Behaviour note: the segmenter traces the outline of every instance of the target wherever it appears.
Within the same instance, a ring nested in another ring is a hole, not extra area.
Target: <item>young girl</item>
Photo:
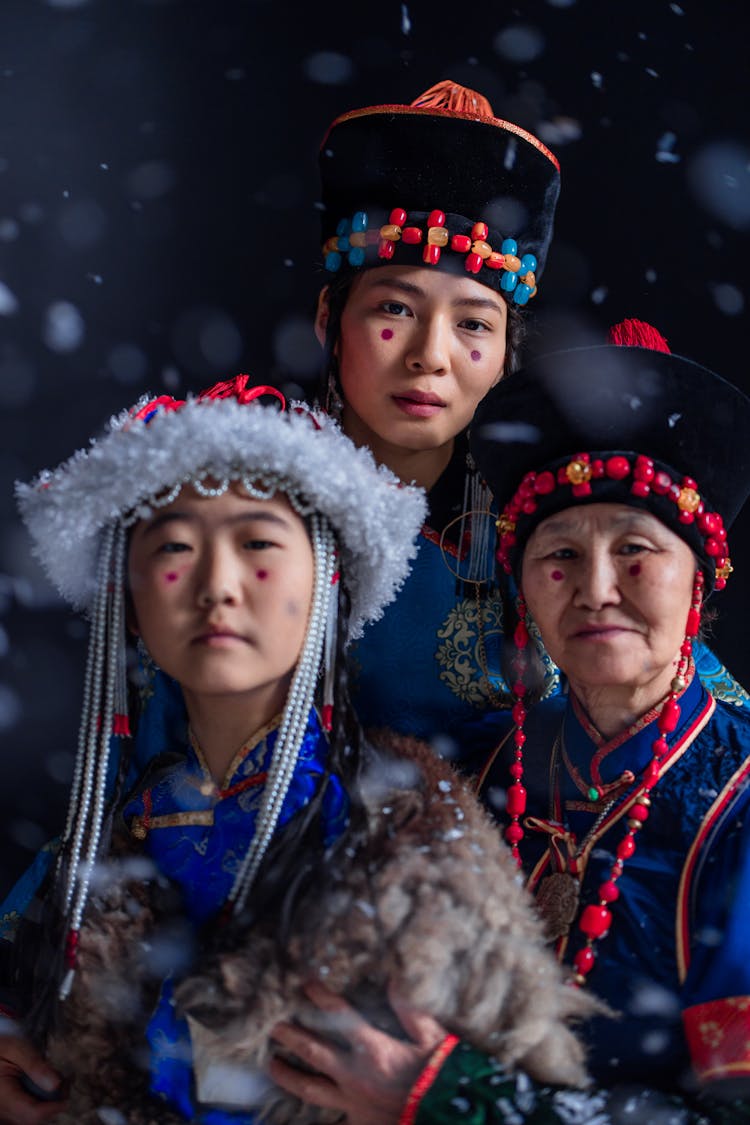
[[[542,945],[541,932],[493,828],[447,767],[413,747],[408,760],[365,748],[347,698],[343,647],[394,595],[405,576],[424,509],[422,492],[400,484],[327,420],[304,408],[282,413],[253,401],[270,388],[249,388],[245,375],[184,403],[167,397],[143,402],[113,421],[109,434],[18,493],[40,559],[63,594],[92,618],[80,739],[68,821],[59,848],[46,850],[3,908],[3,932],[12,961],[0,1049],[0,1121],[29,1125],[56,1118],[67,1125],[114,1120],[248,1125],[272,1107],[275,1122],[318,1120],[271,1088],[262,1073],[275,1023],[304,1016],[302,987],[307,978],[325,982],[397,1031],[385,994],[389,981],[431,1018],[406,1024],[416,1072],[444,1035],[431,1017],[547,1081],[582,1082],[581,1051],[563,1021],[582,1007]],[[160,750],[135,786],[127,786],[127,746],[137,706],[128,704],[126,628],[179,688],[188,720],[180,736],[163,731]],[[61,1104],[60,1072],[71,1078],[70,1105]],[[549,1018],[539,1015],[552,994],[557,1001]],[[487,988],[489,1002],[479,1003],[478,982]],[[47,1062],[36,1052],[48,1036]]]

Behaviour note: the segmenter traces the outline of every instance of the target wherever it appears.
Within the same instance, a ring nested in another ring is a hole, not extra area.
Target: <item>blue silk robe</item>
[[[608,935],[595,942],[597,960],[587,985],[621,1015],[621,1019],[597,1018],[582,1029],[590,1045],[590,1066],[598,1083],[631,1081],[675,1088],[692,1072],[703,1082],[750,1075],[750,714],[725,703],[715,701],[696,676],[680,699],[681,715],[657,784],[652,791],[650,816],[636,836],[636,852],[625,861]],[[581,884],[581,902],[571,929],[557,940],[558,955],[569,964],[585,940],[576,924],[585,903],[598,902],[597,888],[608,877],[616,847],[626,831],[627,811],[636,801],[641,773],[651,759],[658,711],[653,711],[622,736],[605,743],[593,729],[575,700],[544,705],[526,722],[525,782],[530,798],[520,847],[531,890],[540,893],[548,874],[576,870]],[[487,769],[481,783],[483,796],[494,797],[509,784],[504,747]],[[606,789],[602,800],[592,803],[587,792],[592,783]]]

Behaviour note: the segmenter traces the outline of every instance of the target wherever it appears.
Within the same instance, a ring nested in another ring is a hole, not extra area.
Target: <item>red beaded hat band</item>
[[[509,575],[520,562],[523,547],[536,526],[545,518],[573,505],[609,502],[622,503],[649,511],[685,541],[695,553],[706,577],[709,589],[723,589],[732,570],[726,532],[721,515],[712,509],[701,495],[696,481],[675,471],[665,464],[633,452],[609,451],[569,455],[539,470],[526,473],[515,493],[498,517],[498,563]]]

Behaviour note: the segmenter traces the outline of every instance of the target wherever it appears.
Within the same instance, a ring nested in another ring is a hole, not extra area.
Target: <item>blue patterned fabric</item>
[[[153,785],[148,784],[127,801],[122,816],[131,829],[139,818],[146,829],[144,849],[161,871],[181,889],[186,917],[194,935],[221,910],[230,890],[239,864],[253,838],[256,819],[263,795],[263,776],[269,768],[278,731],[271,728],[242,748],[218,791],[193,748],[186,742],[183,710],[173,691],[173,683],[162,676],[156,712],[160,722],[149,724],[150,739],[143,743],[147,762],[166,747],[181,752],[164,771],[156,770]],[[191,1043],[187,1023],[176,1015],[173,999],[174,978],[166,978],[147,1030],[153,1092],[191,1121],[206,1125],[252,1125],[254,1114],[199,1107],[194,1102]],[[310,714],[293,777],[279,816],[280,828],[310,801],[326,768],[328,745],[314,709]],[[12,939],[18,918],[28,907],[40,885],[54,855],[54,847],[43,851],[0,909],[3,920],[3,936]],[[326,846],[336,840],[346,828],[350,801],[338,778],[331,775],[323,799],[323,833]]]
[[[583,1028],[590,1052],[588,1063],[597,1082],[637,1081],[670,1088],[686,1076],[691,1062],[682,1024],[682,1011],[697,1003],[732,996],[750,996],[750,822],[747,812],[749,789],[743,785],[732,797],[720,827],[706,839],[692,885],[689,921],[691,960],[686,979],[679,980],[676,931],[679,883],[689,851],[712,803],[750,753],[750,714],[745,710],[719,701],[711,718],[652,790],[650,816],[638,834],[635,854],[626,861],[617,885],[621,895],[611,906],[613,921],[608,935],[596,942],[597,962],[588,979],[590,988],[621,1014],[619,1019],[597,1018]],[[628,769],[636,780],[613,797],[622,805],[651,757],[657,732],[654,719],[602,755],[601,746],[573,704],[555,700],[540,706],[526,724],[525,783],[529,792],[528,815],[554,821],[550,803],[550,754],[558,738],[559,786],[564,822],[579,844],[592,829],[603,808],[589,802],[584,790],[592,781],[592,760],[597,753],[602,783],[615,783]],[[599,901],[597,891],[614,862],[614,852],[626,829],[623,817],[594,842],[583,876],[581,905]],[[670,747],[695,726],[710,698],[696,676],[682,697],[679,727],[669,738]],[[528,828],[521,849],[525,868],[529,873],[547,851],[548,834]],[[507,760],[495,763],[485,784],[484,797],[508,785]],[[569,964],[585,940],[575,924],[563,954]]]

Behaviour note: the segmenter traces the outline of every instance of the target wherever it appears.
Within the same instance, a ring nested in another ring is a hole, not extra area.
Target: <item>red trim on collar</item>
[[[705,1083],[740,1076],[750,1075],[750,996],[740,996],[705,1002],[687,1008],[682,1014],[684,1028],[693,1067],[698,1078]]]

